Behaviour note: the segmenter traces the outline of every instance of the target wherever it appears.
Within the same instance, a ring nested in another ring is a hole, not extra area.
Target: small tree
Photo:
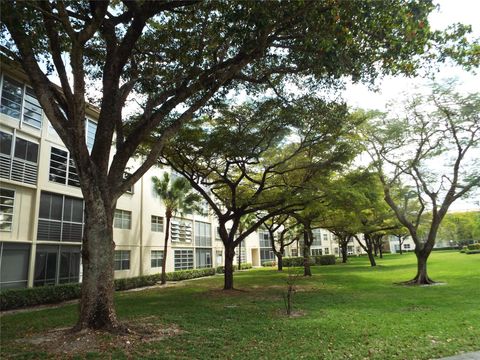
[[[168,173],[164,173],[162,179],[155,177],[152,178],[154,191],[162,200],[166,208],[165,213],[166,222],[164,242],[164,250],[162,262],[161,285],[166,284],[166,263],[171,219],[175,216],[178,211],[181,214],[186,213],[190,213],[194,211],[201,213],[200,201],[202,201],[202,197],[197,193],[193,192],[188,180],[182,177],[175,177],[172,182]]]
[[[290,215],[279,215],[271,218],[264,222],[264,227],[268,230],[272,250],[277,258],[277,265],[278,271],[283,271],[283,257],[285,254],[285,248],[299,240],[300,236],[298,223],[292,219]]]

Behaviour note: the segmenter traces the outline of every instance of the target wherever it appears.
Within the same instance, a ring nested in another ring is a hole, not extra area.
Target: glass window
[[[275,256],[272,250],[263,248],[260,249],[260,254],[261,264],[265,263],[266,262],[273,261],[275,260]]]
[[[16,119],[20,119],[22,102],[23,90],[23,85],[20,83],[4,75],[3,80],[2,95],[1,99],[0,112]]]
[[[41,286],[77,282],[79,281],[80,265],[80,246],[66,246],[38,245],[36,253],[35,265],[34,286]]]
[[[154,232],[163,232],[163,218],[159,216],[152,215],[151,218],[151,231]]]
[[[116,209],[115,211],[114,218],[114,226],[115,228],[124,229],[131,229],[131,212],[129,211]]]
[[[0,289],[17,288],[27,287],[30,252],[30,245],[26,244],[20,244],[6,243],[0,242]]]
[[[7,133],[1,132],[0,145],[1,150],[0,163],[0,177],[25,183],[32,184],[36,184],[37,174],[38,144],[26,140]],[[12,150],[12,144],[14,145]]]
[[[51,150],[50,163],[49,176],[49,180],[57,183],[66,184],[77,187],[80,187],[80,183],[78,175],[75,164],[73,160],[69,155],[68,151],[52,147]]]
[[[92,151],[96,133],[97,125],[93,120],[87,119],[86,124],[86,144],[89,151],[90,152]]]
[[[40,105],[34,93],[33,89],[27,86],[25,90],[24,112],[23,117],[23,122],[36,128],[40,128],[42,123],[42,110]]]
[[[322,255],[322,249],[311,249],[311,255],[314,256],[318,256]]]
[[[23,106],[23,116],[22,123],[32,126],[38,129],[41,129],[42,119],[42,109],[32,88],[29,87],[6,76],[4,76],[3,81],[0,112],[18,120],[20,120]]]
[[[0,153],[6,155],[10,156],[11,154],[12,148],[11,150],[12,144],[12,135],[4,132],[0,132]]]
[[[291,250],[291,256],[293,257],[297,257],[298,255],[298,249],[294,248],[292,249]]]
[[[156,250],[152,250],[151,253],[151,268],[157,268],[162,267],[163,257],[163,251]]]
[[[259,233],[260,247],[266,248],[270,248],[271,246],[269,235],[269,233],[265,231],[262,231],[260,232]]]
[[[114,260],[114,269],[117,270],[126,270],[130,269],[130,251],[122,250],[117,250],[115,251]]]
[[[52,193],[42,192],[40,200],[38,228],[37,235],[37,240],[59,241],[78,242],[82,241],[84,221],[84,203],[82,199],[70,197]]]
[[[210,249],[196,249],[196,268],[208,268],[212,267],[212,250]]]
[[[324,248],[324,252],[326,256],[327,255],[329,254],[329,248]]]
[[[174,269],[175,271],[180,270],[194,269],[194,265],[193,250],[189,249],[177,249],[175,250],[174,251]]]
[[[195,245],[197,246],[208,247],[212,245],[211,227],[211,223],[197,222],[199,221],[195,222]]]
[[[14,205],[15,195],[15,191],[7,189],[0,188],[0,231],[5,231],[10,232],[12,231],[13,217]]]

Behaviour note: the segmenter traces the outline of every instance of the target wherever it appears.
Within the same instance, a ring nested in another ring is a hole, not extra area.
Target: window
[[[114,215],[114,226],[115,228],[124,229],[131,229],[131,212],[129,211],[116,209]]]
[[[63,184],[67,184],[73,186],[80,187],[79,179],[75,165],[72,158],[69,155],[70,152],[53,147],[51,149],[50,163],[49,176],[49,180],[55,182]]]
[[[326,256],[327,255],[329,254],[329,248],[324,248],[324,252]]]
[[[27,287],[30,252],[30,245],[9,243],[0,242],[0,289],[17,288]]]
[[[193,269],[194,265],[193,250],[189,249],[177,249],[175,250],[174,251],[174,269],[175,271],[182,270]]]
[[[266,248],[270,248],[271,246],[269,235],[269,233],[264,231],[260,231],[259,233],[260,247]]]
[[[314,256],[318,256],[322,255],[322,249],[311,249],[311,255]]]
[[[353,255],[354,253],[354,246],[347,246],[347,255]]]
[[[38,245],[36,250],[34,286],[41,286],[77,282],[79,281],[80,263],[80,246],[62,246]]]
[[[151,253],[151,268],[157,268],[162,267],[163,259],[163,251],[156,250],[152,250]]]
[[[297,257],[298,255],[298,249],[294,248],[292,248],[291,251],[291,256],[293,257]]]
[[[172,242],[188,242],[188,243],[192,242],[192,222],[187,220],[172,219],[171,226],[171,238]]]
[[[19,120],[22,119],[22,123],[40,129],[42,122],[42,109],[33,91],[33,89],[6,76],[3,76],[0,112],[11,117]]]
[[[154,232],[163,232],[163,218],[159,216],[152,215],[151,218],[151,231]]]
[[[12,232],[13,216],[14,204],[15,196],[15,192],[16,191],[2,188],[0,190],[0,231]]]
[[[222,250],[216,250],[215,255],[216,253],[216,266],[220,266],[223,265],[223,254]]]
[[[325,242],[328,241],[328,234],[323,234],[323,239]]]
[[[270,249],[261,248],[260,250],[260,254],[261,264],[265,263],[266,262],[273,261],[275,260],[275,256],[272,250]]]
[[[114,269],[117,270],[126,270],[130,269],[130,251],[122,250],[116,250],[114,256]]]
[[[321,233],[320,229],[312,229],[313,237],[312,245],[317,246],[321,246]]]
[[[37,179],[38,144],[16,136],[16,135],[3,132],[0,132],[0,177],[25,183],[31,184],[35,184]]]
[[[405,250],[410,250],[411,248],[411,244],[404,244],[403,246]]]
[[[86,121],[86,144],[89,151],[90,152],[92,151],[96,133],[97,128],[97,124],[92,120],[88,119]]]
[[[338,255],[339,253],[339,249],[337,246],[334,250],[335,254]]]
[[[134,184],[129,187],[131,188],[129,188],[124,192],[127,194],[133,194],[134,192]],[[123,179],[126,180],[129,176],[133,175],[127,172],[124,172],[123,175]]]
[[[208,268],[212,267],[212,250],[210,249],[196,249],[196,268]]]
[[[212,246],[211,229],[211,225],[210,223],[198,222],[199,221],[195,222],[195,245],[198,246],[204,247],[208,247]]]
[[[84,204],[82,199],[70,197],[52,193],[42,192],[40,200],[39,216],[37,236],[37,240],[56,241],[81,242],[83,234],[84,218]]]

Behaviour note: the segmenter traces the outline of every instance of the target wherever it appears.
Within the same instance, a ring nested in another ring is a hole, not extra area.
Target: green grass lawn
[[[284,314],[283,293],[286,289],[285,275],[269,268],[235,273],[235,287],[243,291],[222,292],[223,277],[219,276],[187,282],[184,286],[119,293],[116,298],[118,314],[122,321],[143,321],[169,327],[174,324],[184,331],[180,334],[157,341],[134,346],[127,352],[121,349],[86,354],[87,358],[220,359],[431,359],[463,352],[480,350],[480,255],[467,255],[454,252],[433,252],[429,261],[429,273],[432,278],[446,284],[427,287],[404,287],[393,283],[411,279],[415,272],[415,258],[413,254],[391,255],[379,260],[376,268],[369,267],[367,258],[352,258],[344,265],[313,267],[313,278],[297,280],[298,290],[294,299],[294,306],[301,316],[288,318]],[[49,356],[32,345],[15,340],[60,327],[72,326],[76,319],[76,304],[61,307],[1,316],[1,353],[3,357],[28,358],[35,359]]]

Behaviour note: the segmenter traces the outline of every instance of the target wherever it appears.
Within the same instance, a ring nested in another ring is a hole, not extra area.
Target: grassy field
[[[81,358],[236,359],[431,359],[480,349],[480,255],[467,255],[454,252],[435,252],[430,256],[429,271],[431,278],[446,284],[427,287],[404,287],[393,283],[412,278],[415,271],[415,258],[413,254],[391,255],[379,260],[377,268],[370,268],[366,258],[352,258],[344,265],[314,267],[314,277],[297,281],[298,289],[294,299],[294,306],[298,316],[289,318],[284,315],[283,293],[286,289],[285,275],[270,269],[252,270],[235,274],[235,286],[242,291],[221,292],[222,277],[218,276],[186,282],[176,287],[119,293],[116,298],[118,313],[122,321],[154,324],[160,328],[175,328],[181,331],[157,341],[133,344],[129,347],[105,348],[77,356]],[[61,307],[13,314],[4,314],[1,318],[1,353],[4,358],[26,358],[63,357],[44,353],[35,343],[18,341],[57,328],[74,325],[76,317],[76,304]]]

